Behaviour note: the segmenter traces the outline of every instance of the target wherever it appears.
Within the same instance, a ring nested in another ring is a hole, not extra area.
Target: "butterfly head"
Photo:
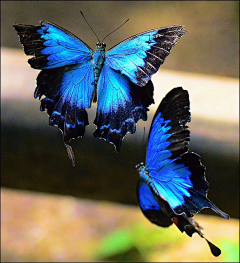
[[[145,168],[145,166],[143,162],[140,163],[135,166],[135,167],[137,171],[139,171],[141,167],[142,168]]]
[[[96,45],[97,49],[100,50],[105,50],[106,44],[102,42],[97,42]]]

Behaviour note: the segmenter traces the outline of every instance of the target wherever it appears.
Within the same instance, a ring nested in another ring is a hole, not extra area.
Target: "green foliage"
[[[103,238],[96,252],[96,258],[103,260],[129,260],[133,261],[140,260],[148,260],[150,254],[155,250],[160,250],[163,252],[174,246],[175,242],[179,242],[182,238],[181,232],[175,232],[173,228],[162,228],[154,227],[148,228],[145,224],[139,223],[131,227],[124,229],[119,229]]]
[[[220,241],[219,246],[221,247],[223,258],[222,257],[222,262],[239,262],[239,241],[233,241],[228,239],[224,239]]]

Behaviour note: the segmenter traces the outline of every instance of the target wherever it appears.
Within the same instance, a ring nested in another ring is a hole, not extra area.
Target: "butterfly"
[[[190,139],[190,132],[187,123],[191,120],[189,96],[188,91],[178,87],[171,90],[164,98],[161,102],[153,118],[149,134],[146,156],[146,164],[141,163],[136,166],[140,177],[137,188],[138,203],[144,215],[153,223],[162,227],[168,227],[174,223],[178,227],[181,232],[185,231],[187,235],[191,237],[193,233],[197,233],[206,240],[213,255],[218,257],[221,253],[221,250],[204,237],[201,226],[192,218],[194,213],[198,213],[204,208],[209,208],[226,219],[230,217],[214,205],[207,197],[207,193],[209,186],[205,176],[205,167],[202,163],[199,155],[189,151],[188,146]]]
[[[141,119],[146,121],[148,108],[153,102],[153,85],[151,81],[151,76],[156,73],[176,43],[186,32],[182,26],[173,26],[155,29],[131,37],[105,52],[106,44],[101,41],[97,42],[95,51],[77,37],[65,29],[53,23],[42,21],[37,26],[22,24],[13,25],[19,36],[26,55],[34,56],[27,61],[32,68],[41,70],[37,78],[34,98],[41,100],[40,111],[46,111],[49,116],[49,125],[56,126],[62,131],[64,142],[67,148],[68,154],[74,165],[74,156],[69,141],[84,136],[85,128],[89,123],[86,109],[91,107],[91,103],[98,101],[96,116],[94,123],[97,127],[94,133],[94,137],[103,139],[115,145],[116,151],[120,151],[122,140],[127,133],[135,133],[137,122]]]

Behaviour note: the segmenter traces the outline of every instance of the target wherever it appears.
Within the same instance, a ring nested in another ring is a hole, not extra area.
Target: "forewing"
[[[211,201],[207,199],[207,191],[209,187],[205,177],[205,168],[201,163],[200,156],[194,153],[189,152],[187,146],[190,139],[190,133],[186,124],[190,119],[188,92],[179,87],[170,91],[162,101],[154,117],[151,128],[148,142],[146,164],[147,169],[152,179],[154,192],[168,202],[170,206],[176,214],[180,214],[184,213],[191,218],[191,211],[196,213],[205,208],[210,208],[223,217],[228,218],[228,216],[216,207]]]
[[[160,104],[153,118],[150,130],[148,141],[146,160],[146,166],[152,169],[155,165],[159,168],[179,156],[188,150],[187,146],[189,142],[190,138],[190,132],[188,126],[185,124],[190,121],[191,118],[189,109],[190,105],[188,92],[180,87],[171,90],[165,97]]]
[[[164,213],[161,208],[157,201],[155,199],[149,187],[143,180],[139,180],[137,187],[137,192],[138,202],[141,209],[143,213],[151,222],[155,224],[163,227],[167,227],[171,225],[172,223],[171,218]]]
[[[117,151],[119,151],[123,138],[128,132],[135,133],[136,128],[136,124],[140,119],[145,120],[147,119],[147,113],[148,107],[153,101],[153,86],[151,81],[144,87],[140,88],[138,87],[130,81],[123,75],[114,71],[105,61],[105,63],[101,72],[98,84],[98,101],[97,114],[94,123],[97,127],[94,133],[94,137],[106,139],[106,141],[115,145]]]
[[[139,86],[145,86],[151,78],[152,75],[157,72],[160,66],[164,63],[165,59],[170,53],[171,50],[178,40],[180,38],[186,33],[182,26],[171,26],[173,27],[168,27],[156,29],[139,34],[127,39],[108,51],[106,53],[106,60],[110,67],[115,70],[120,72],[129,78],[128,79]]]
[[[34,57],[28,60],[30,66],[36,69],[50,69],[70,65],[76,64],[83,63],[91,59],[92,55],[92,50],[82,41],[74,35],[68,31],[52,23],[43,21],[37,26],[21,24],[15,24],[14,26],[20,38],[20,42],[21,42],[24,48],[26,55],[31,55]]]

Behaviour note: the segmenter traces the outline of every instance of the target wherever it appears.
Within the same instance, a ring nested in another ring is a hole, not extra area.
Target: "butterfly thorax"
[[[159,195],[159,193],[154,184],[150,175],[149,174],[149,173],[146,167],[142,161],[140,164],[136,165],[136,167],[135,167],[139,173],[140,179],[144,180],[149,186],[153,191],[154,192],[158,195]]]
[[[136,164],[136,168],[139,173],[140,178],[144,180],[145,181],[150,184],[151,183],[151,179],[145,165],[143,164],[145,163],[141,163],[137,165]]]

